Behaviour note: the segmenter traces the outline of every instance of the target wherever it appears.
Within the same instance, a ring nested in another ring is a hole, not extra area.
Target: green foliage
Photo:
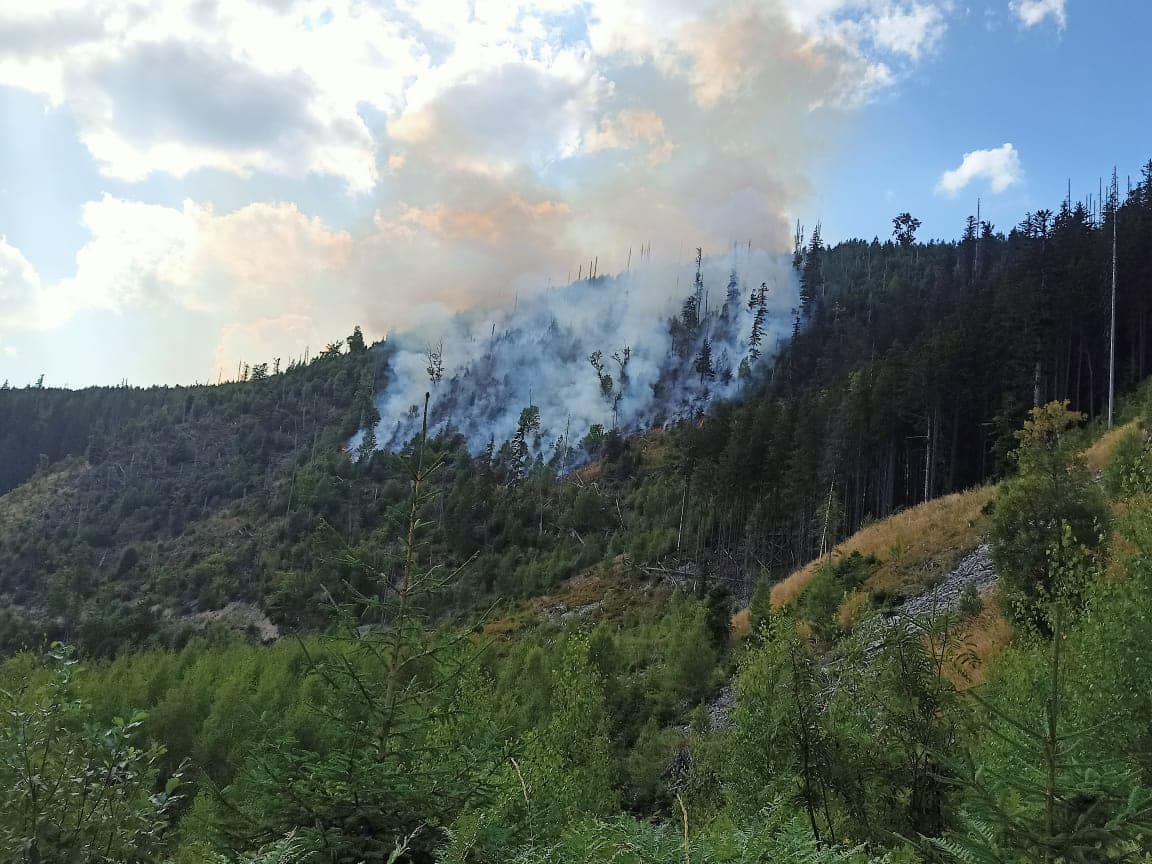
[[[552,842],[578,817],[611,815],[617,808],[609,737],[610,722],[599,677],[589,656],[589,642],[577,636],[563,643],[554,673],[547,713],[527,735],[520,753],[509,753],[494,778],[494,795],[488,800],[468,805],[447,832],[448,841],[441,854],[447,862],[507,860],[508,849]]]
[[[769,579],[762,577],[757,580],[749,602],[749,629],[754,638],[768,626],[772,615],[771,597],[772,583]]]
[[[793,864],[914,864],[918,859],[902,856],[870,855],[865,848],[846,845],[824,845],[814,841],[802,818],[796,817],[783,805],[765,809],[757,820],[750,820],[745,828],[721,823],[694,834],[688,829],[689,816],[686,809],[680,818],[668,824],[653,824],[626,818],[609,821],[584,821],[573,826],[558,843],[531,847],[522,851],[512,860],[519,864],[605,864],[610,861],[625,864],[685,864],[693,861],[729,864],[755,864],[778,861]]]
[[[659,728],[654,718],[650,717],[643,726],[626,760],[626,768],[628,784],[632,797],[631,806],[639,812],[651,812],[656,809],[666,809],[670,803],[666,776],[675,754],[679,736],[671,730]]]
[[[111,654],[124,646],[177,637],[164,621],[240,599],[258,600],[276,569],[317,570],[314,549],[302,542],[323,519],[347,518],[337,464],[349,475],[347,458],[339,453],[360,416],[353,406],[360,382],[367,374],[369,396],[387,355],[380,349],[309,364],[296,364],[263,380],[208,386],[164,388],[97,388],[81,391],[4,391],[0,407],[0,494],[28,479],[39,454],[46,454],[47,469],[12,495],[0,495],[0,590],[15,598],[29,622],[0,632],[0,651],[67,636],[88,652]],[[51,590],[53,574],[63,574],[80,589],[53,598],[58,617],[44,616],[43,600]],[[212,558],[223,548],[229,549],[226,563]],[[30,644],[22,634],[40,637]]]
[[[670,610],[661,623],[663,636],[660,640],[664,660],[663,679],[657,691],[671,696],[679,707],[686,708],[697,704],[714,687],[710,677],[717,661],[717,648],[709,625],[707,609],[703,605],[678,597],[673,602]]]
[[[975,586],[971,585],[967,585],[962,591],[958,600],[957,611],[961,617],[970,618],[975,616],[981,613],[984,607],[984,602]]]
[[[482,789],[449,782],[470,773],[476,782],[481,774],[473,760],[491,760],[484,750],[494,739],[481,735],[472,748],[466,745],[478,724],[470,712],[479,708],[469,689],[461,686],[463,671],[475,661],[466,636],[429,636],[426,632],[426,609],[446,579],[435,566],[424,566],[426,524],[422,518],[436,496],[430,480],[445,463],[427,452],[426,428],[411,459],[405,461],[410,489],[407,514],[399,539],[399,559],[388,554],[368,560],[348,551],[349,563],[374,590],[371,594],[357,593],[355,603],[341,610],[340,627],[327,650],[317,657],[307,654],[308,666],[323,688],[320,709],[326,729],[322,743],[276,739],[266,742],[229,789],[219,791],[221,829],[230,844],[250,848],[295,831],[320,860],[337,864],[386,860],[399,846],[415,853],[436,842],[435,831],[472,798],[482,795]]]
[[[1110,495],[1117,497],[1126,497],[1152,493],[1152,455],[1149,451],[1147,438],[1143,429],[1134,429],[1125,433],[1117,443],[1103,473],[1104,486]]]
[[[89,704],[77,698],[71,654],[55,648],[44,670],[30,670],[20,692],[3,692],[3,714],[0,720],[0,853],[5,861],[22,864],[56,861],[84,864],[131,864],[156,860],[181,797],[181,772],[172,773],[160,786],[157,765],[165,751],[159,746],[140,746],[143,713],[114,718],[108,726],[95,724]]]
[[[1067,705],[1068,691],[1064,611],[1058,602],[1049,606],[1051,639],[1025,660],[1032,667],[1022,686],[1009,696],[1013,706],[1001,699],[976,696],[984,715],[986,735],[994,739],[994,757],[977,762],[970,757],[956,772],[964,794],[957,826],[934,844],[958,861],[1130,862],[1152,842],[1152,789],[1142,785],[1136,773],[1113,758],[1085,758],[1084,739],[1097,730],[1070,728]]]
[[[237,861],[243,864],[302,864],[310,860],[314,860],[314,856],[294,834],[289,835],[265,846],[254,852],[234,857],[213,853],[206,853],[199,859],[212,864],[232,864]]]
[[[917,861],[910,837],[934,860],[1136,860],[1145,852],[1152,759],[1147,659],[1152,653],[1152,499],[1145,439],[1121,439],[1102,484],[1119,502],[1126,557],[1112,563],[1117,579],[1099,579],[1109,516],[1098,485],[1078,458],[1080,414],[1100,411],[1097,377],[1108,354],[1096,273],[1106,254],[1102,232],[1079,210],[1034,214],[1005,235],[974,221],[960,243],[915,243],[916,219],[897,217],[895,242],[797,243],[802,306],[771,370],[750,360],[764,345],[765,285],[748,307],[758,334],[741,366],[744,397],[639,439],[599,425],[574,449],[543,446],[539,411],[528,406],[515,435],[473,459],[457,435],[411,441],[401,460],[373,448],[377,391],[385,385],[387,346],[368,349],[358,328],[311,363],[253,364],[244,383],[192,388],[2,389],[0,411],[0,648],[35,645],[68,632],[101,661],[77,676],[18,655],[0,668],[10,711],[0,719],[0,825],[7,858],[48,860],[455,861]],[[1016,462],[994,508],[991,542],[1022,636],[975,693],[958,694],[943,669],[957,647],[955,620],[861,622],[847,639],[835,622],[843,597],[866,581],[876,563],[859,555],[828,561],[787,617],[771,612],[770,583],[861,525],[932,496],[998,477]],[[1148,228],[1152,228],[1152,168],[1121,216],[1133,229],[1121,266],[1119,380],[1124,387],[1146,373]],[[226,639],[191,616],[235,599],[261,605],[301,637],[265,647]],[[590,619],[549,620],[552,601],[518,605],[583,571],[606,586]],[[675,349],[700,378],[726,374],[699,338],[701,309],[694,294],[669,327]],[[729,640],[727,592],[745,590],[751,573],[763,576],[752,597],[753,638],[745,649]],[[628,386],[627,348],[609,373],[603,353],[590,357],[609,408]],[[429,349],[429,383],[443,388],[442,348]],[[492,602],[503,626],[492,643],[479,635]],[[1047,617],[1053,599],[1068,605],[1062,630]],[[662,576],[696,583],[691,597],[660,583]],[[1027,413],[1036,394],[1070,401]],[[727,717],[724,695],[736,664],[735,706]],[[343,451],[356,431],[364,432],[358,454]]]
[[[847,556],[830,561],[820,566],[808,587],[799,598],[797,612],[799,616],[813,623],[818,633],[826,638],[838,629],[837,613],[845,596],[863,585],[880,562],[874,557],[854,551]]]
[[[960,730],[959,704],[954,688],[943,672],[954,625],[947,617],[929,623],[908,621],[880,632],[865,627],[861,637],[841,644],[837,660],[819,656],[812,641],[798,636],[795,619],[784,614],[770,619],[757,646],[743,659],[737,680],[737,698],[728,745],[725,791],[733,812],[747,817],[776,799],[805,814],[812,837],[834,843],[847,836],[889,843],[893,837],[935,833],[948,822],[949,792],[941,757],[954,748]]]
[[[1082,416],[1068,410],[1066,404],[1054,403],[1033,410],[1018,438],[1020,445],[1015,455],[1020,473],[1004,484],[994,503],[990,528],[993,557],[1002,579],[1003,595],[1012,614],[1020,624],[1045,630],[1047,606],[1058,599],[1076,603],[1084,589],[1088,572],[1093,567],[1095,554],[1106,534],[1109,516],[1105,502],[1077,451],[1077,441],[1071,433]]]

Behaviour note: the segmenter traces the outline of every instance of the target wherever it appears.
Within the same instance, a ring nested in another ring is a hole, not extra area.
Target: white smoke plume
[[[853,117],[876,96],[890,92],[932,57],[959,5],[952,0],[281,0],[156,0],[57,0],[0,2],[0,85],[34,95],[76,135],[78,163],[53,169],[63,177],[102,175],[75,217],[86,236],[54,231],[40,214],[58,263],[48,276],[43,253],[9,232],[7,273],[0,261],[0,337],[21,354],[8,374],[92,383],[129,377],[135,384],[222,379],[246,364],[293,356],[344,335],[355,322],[372,338],[419,331],[430,315],[471,311],[478,319],[541,286],[575,280],[579,263],[600,256],[600,273],[625,271],[628,247],[653,239],[652,262],[676,262],[679,246],[717,253],[735,239],[787,253],[796,216],[812,217],[812,172],[853,140]],[[111,322],[117,336],[101,339],[98,362],[88,346]],[[13,129],[35,142],[39,126]],[[40,212],[38,195],[25,204],[30,217]]]
[[[494,312],[469,312],[392,338],[388,382],[378,399],[378,445],[392,450],[404,446],[419,432],[424,392],[430,392],[430,433],[461,433],[474,454],[498,447],[515,436],[522,411],[530,405],[539,409],[540,428],[531,435],[529,455],[549,456],[572,447],[561,467],[580,462],[580,442],[594,426],[634,431],[695,417],[716,399],[732,396],[759,364],[770,362],[780,342],[792,329],[797,301],[796,277],[788,257],[744,247],[726,256],[703,259],[699,283],[694,260],[678,266],[650,264],[637,249],[636,265],[624,274],[586,279],[516,298],[511,306]],[[698,327],[684,326],[684,302],[697,305]],[[711,350],[711,370],[700,363],[705,340]],[[349,446],[359,448],[362,433]]]

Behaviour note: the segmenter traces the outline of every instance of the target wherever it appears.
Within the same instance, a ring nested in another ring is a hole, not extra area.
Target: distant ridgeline
[[[238,599],[258,603],[281,626],[321,626],[327,597],[372,589],[396,562],[395,526],[403,517],[409,476],[394,454],[417,432],[424,391],[431,392],[432,455],[445,465],[434,477],[439,500],[425,528],[432,559],[448,569],[470,562],[440,601],[447,610],[550,591],[564,578],[611,561],[693,575],[698,584],[744,592],[758,577],[788,572],[871,519],[1011,472],[1016,436],[1031,406],[1061,399],[1095,419],[1105,410],[1108,395],[1113,241],[1117,250],[1115,382],[1121,394],[1152,372],[1152,172],[1150,167],[1128,195],[1032,213],[1006,232],[972,218],[959,242],[917,242],[913,217],[898,219],[893,240],[852,240],[825,248],[818,231],[799,244],[792,262],[757,252],[701,260],[677,271],[650,264],[524,298],[500,312],[478,312],[368,348],[357,330],[309,362],[278,372],[259,363],[246,381],[192,388],[0,389],[0,650],[65,636],[96,652],[170,635],[192,616]]]
[[[592,278],[520,299],[510,308],[461,314],[442,324],[442,331],[391,336],[391,378],[376,400],[380,418],[368,443],[392,450],[403,448],[420,431],[423,394],[430,391],[430,433],[460,433],[474,455],[510,447],[520,461],[541,458],[561,469],[586,462],[607,430],[633,432],[699,416],[717,399],[733,396],[752,375],[761,358],[770,359],[794,327],[798,301],[796,275],[787,257],[742,249],[727,257],[704,258],[698,249],[694,267],[658,267],[644,261],[628,273]],[[362,429],[349,445],[358,451],[365,446]]]

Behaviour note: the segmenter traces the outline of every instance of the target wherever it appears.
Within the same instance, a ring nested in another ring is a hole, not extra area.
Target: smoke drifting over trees
[[[516,442],[530,454],[568,466],[579,461],[582,441],[588,433],[615,428],[632,431],[694,417],[715,400],[733,395],[760,363],[770,362],[779,340],[790,333],[798,299],[796,277],[787,257],[742,248],[730,254],[664,267],[648,264],[627,273],[584,280],[517,299],[506,309],[467,312],[419,330],[393,336],[387,387],[376,397],[380,421],[372,432],[382,448],[398,449],[419,432],[419,407],[425,392],[431,392],[431,430],[462,433],[474,454],[515,439],[523,410],[535,406],[539,420],[528,440]],[[366,430],[359,431],[350,446],[358,449]]]

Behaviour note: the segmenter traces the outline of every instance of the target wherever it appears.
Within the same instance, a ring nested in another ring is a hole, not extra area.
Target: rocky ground
[[[967,588],[972,587],[981,592],[995,584],[998,578],[993,565],[989,545],[981,544],[958,563],[956,567],[935,586],[921,594],[906,600],[895,609],[893,615],[913,617],[925,614],[934,614],[955,609],[959,604],[962,595]]]
[[[890,628],[900,626],[920,617],[937,615],[957,609],[966,590],[972,587],[981,594],[999,580],[991,558],[990,546],[981,544],[968,554],[936,585],[898,605],[882,617],[872,619],[873,640],[877,648]],[[729,728],[731,710],[734,703],[734,683],[728,682],[709,705],[710,724],[714,732]],[[835,658],[829,658],[832,664],[836,662]]]

